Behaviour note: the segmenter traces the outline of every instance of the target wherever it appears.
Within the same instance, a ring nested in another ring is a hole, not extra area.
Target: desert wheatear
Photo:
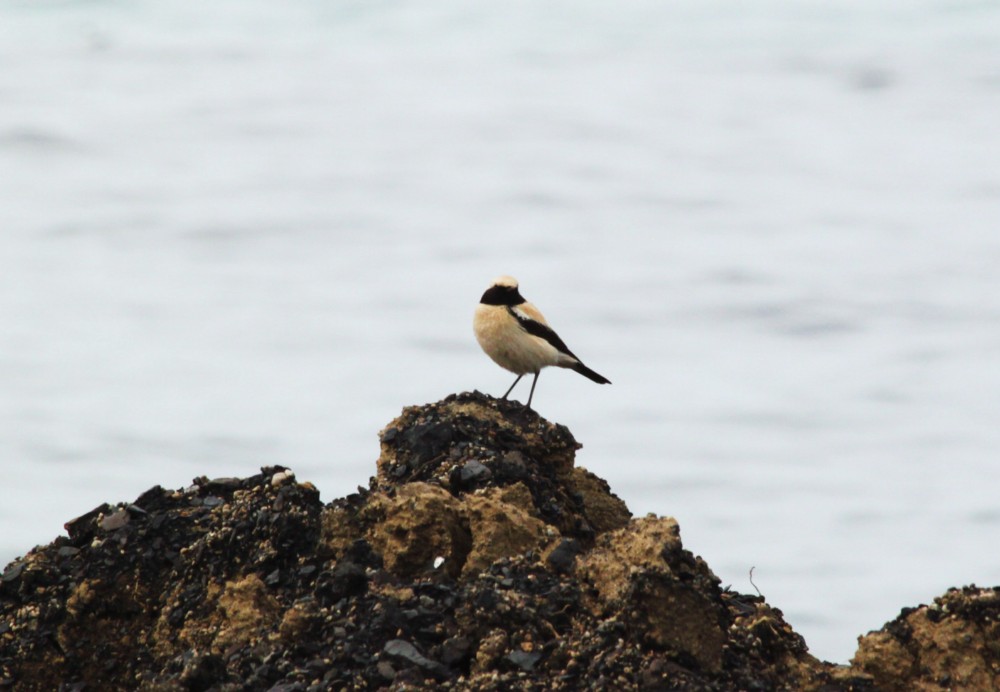
[[[610,384],[609,380],[586,366],[575,356],[547,322],[539,310],[520,295],[517,280],[509,276],[498,277],[483,295],[474,315],[474,331],[481,348],[498,365],[518,375],[515,381],[502,398],[506,399],[516,385],[525,374],[533,373],[534,377],[527,405],[530,409],[534,390],[541,368],[555,366],[571,369],[600,384]]]

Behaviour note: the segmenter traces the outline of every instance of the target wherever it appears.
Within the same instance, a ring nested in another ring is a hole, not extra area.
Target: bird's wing
[[[543,325],[548,326],[548,323],[540,311],[530,302],[524,302],[514,307],[514,309],[522,315]]]
[[[508,311],[517,321],[520,327],[530,334],[546,341],[560,352],[575,359],[576,357],[553,329],[546,324],[544,318],[538,310],[528,302],[517,306],[507,307]]]

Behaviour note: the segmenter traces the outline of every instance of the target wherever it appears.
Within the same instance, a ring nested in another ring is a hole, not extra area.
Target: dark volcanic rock
[[[684,549],[675,520],[650,516],[635,521],[604,481],[573,465],[578,444],[566,428],[549,423],[522,406],[473,393],[406,410],[382,432],[378,473],[366,489],[322,507],[317,490],[278,466],[246,479],[199,479],[182,491],[153,487],[130,504],[104,505],[66,524],[68,534],[10,564],[0,580],[0,689],[276,690],[384,689],[539,690],[843,690],[935,688],[938,683],[961,689],[989,689],[997,663],[997,593],[978,589],[950,593],[932,607],[912,610],[863,642],[854,668],[832,666],[810,657],[804,642],[763,599],[726,591],[704,561]]]

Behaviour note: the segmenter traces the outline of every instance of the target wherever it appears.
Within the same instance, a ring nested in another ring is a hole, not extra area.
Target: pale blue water
[[[856,636],[955,584],[1000,584],[1000,428],[995,421],[1000,385],[1000,10],[988,3],[816,2],[437,3],[187,2],[6,2],[0,6],[0,445],[5,485],[0,511],[0,562],[59,535],[63,522],[103,502],[132,499],[154,483],[181,488],[194,476],[248,475],[264,464],[287,464],[331,499],[366,483],[378,454],[376,432],[404,407],[473,388],[500,395],[511,379],[479,352],[471,333],[471,311],[492,277],[510,272],[576,352],[615,384],[602,388],[570,372],[544,372],[534,399],[543,416],[567,424],[585,445],[578,462],[606,478],[634,511],[676,515],[686,544],[738,590],[753,591],[747,573],[823,659],[842,661],[853,653]]]

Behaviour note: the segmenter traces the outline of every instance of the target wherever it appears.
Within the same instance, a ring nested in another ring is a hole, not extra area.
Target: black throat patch
[[[525,302],[524,298],[520,295],[517,287],[494,285],[489,288],[483,295],[480,302],[486,305],[508,306],[508,307],[522,304]]]

